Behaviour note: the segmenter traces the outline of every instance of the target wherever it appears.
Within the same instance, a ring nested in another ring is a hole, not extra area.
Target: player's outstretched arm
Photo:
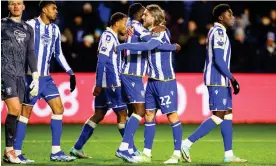
[[[158,47],[161,43],[159,40],[151,39],[151,40],[147,42],[135,43],[127,43],[121,44],[116,47],[116,52],[119,52],[123,50],[123,49],[135,51],[149,51],[154,49]]]

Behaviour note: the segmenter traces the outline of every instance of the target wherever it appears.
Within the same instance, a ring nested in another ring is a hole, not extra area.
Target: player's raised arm
[[[222,29],[217,29],[214,33],[214,38],[213,36],[212,44],[214,52],[214,57],[215,63],[224,76],[225,76],[230,79],[234,78],[233,77],[227,66],[227,65],[223,57],[224,57],[224,51],[226,51],[228,50],[225,50],[226,36],[223,31]]]

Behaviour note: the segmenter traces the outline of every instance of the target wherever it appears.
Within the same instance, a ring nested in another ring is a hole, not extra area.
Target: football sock
[[[194,143],[196,141],[207,134],[208,133],[214,128],[218,125],[223,121],[222,119],[214,115],[211,116],[211,117],[207,119],[202,123],[201,124],[193,134],[188,137],[189,140]]]
[[[124,136],[125,128],[125,123],[118,123],[118,129],[122,137]]]
[[[151,151],[153,143],[153,142],[155,135],[156,124],[155,121],[153,122],[145,122],[144,137],[144,149],[145,155],[146,153],[149,157],[151,155]]]
[[[233,155],[232,148],[232,114],[229,114],[224,116],[224,119],[220,126],[221,132],[223,139],[224,144],[225,156],[230,157],[227,155]],[[229,153],[226,153],[227,152]]]
[[[173,132],[174,146],[174,150],[176,151],[180,151],[181,147],[182,135],[182,125],[180,121],[178,121],[172,124],[171,125]]]
[[[6,143],[6,147],[12,147],[13,150],[14,141],[16,134],[16,130],[17,116],[16,116],[9,114],[8,114],[6,118],[5,125],[5,135]]]
[[[52,154],[54,154],[60,151],[60,143],[62,132],[62,117],[63,115],[52,114],[51,121],[52,140]]]
[[[80,150],[82,149],[84,145],[91,136],[92,135],[95,128],[96,128],[97,124],[89,119],[88,119],[85,124],[84,124],[80,135],[77,141],[74,146],[75,149]]]
[[[26,133],[26,129],[28,122],[28,118],[24,117],[25,116],[20,116],[18,120],[17,126],[16,137],[14,145],[14,148],[17,155],[20,155],[21,153],[23,141],[24,141]]]

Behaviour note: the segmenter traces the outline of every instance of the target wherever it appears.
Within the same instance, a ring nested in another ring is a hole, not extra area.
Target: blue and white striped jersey
[[[127,56],[124,57],[123,65],[122,70],[123,72],[121,73],[125,74],[139,76],[145,76],[147,73],[147,69],[148,63],[147,58],[148,52],[137,51],[133,51],[127,50],[126,52]],[[132,36],[128,36],[126,43],[137,43],[142,41],[141,38],[148,35],[151,35],[151,32],[145,28],[143,26],[141,23],[135,20],[131,20],[129,19],[127,24],[127,28],[129,28],[131,25],[134,29],[134,35]]]
[[[206,48],[207,54],[205,62],[204,73],[204,79],[205,85],[210,86],[230,86],[230,82],[229,78],[231,75],[230,71],[229,73],[230,68],[231,48],[230,42],[228,36],[227,36],[225,27],[221,24],[220,23],[216,23],[213,25],[215,26],[210,29],[206,43]],[[220,71],[220,64],[216,64],[215,58],[215,52],[219,50],[223,50],[219,53],[222,55],[216,55],[217,56],[222,56],[223,58],[224,59],[220,62],[225,64],[226,71],[229,72],[228,77],[227,76],[221,69]]]
[[[122,64],[121,55],[117,55],[114,49],[119,43],[117,34],[110,28],[108,26],[107,28],[103,33],[101,36],[98,47],[98,53],[107,56],[108,58],[107,62],[105,63],[104,70],[102,73],[96,73],[98,76],[98,74],[102,74],[101,78],[102,78],[101,83],[98,83],[103,87],[117,87],[121,86],[120,77],[121,70]]]
[[[172,61],[172,51],[161,51],[157,49],[153,49],[155,50],[149,51],[148,58],[148,62],[149,72],[148,70],[149,77],[157,80],[166,81],[175,79],[175,74]],[[153,33],[152,36],[153,36],[152,39],[160,41],[162,44],[165,43],[170,43],[170,33],[167,28],[167,30],[159,33]]]
[[[60,31],[57,25],[53,23],[49,24],[44,24],[40,17],[33,19],[26,22],[30,25],[31,25],[34,31],[34,38],[35,52],[37,59],[37,65],[40,76],[45,76],[49,75],[50,63],[53,54],[59,64],[67,73],[71,75],[73,73],[64,56],[62,51],[61,44],[61,36]]]

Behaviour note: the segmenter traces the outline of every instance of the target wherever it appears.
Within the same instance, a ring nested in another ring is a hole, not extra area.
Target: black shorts
[[[2,100],[6,100],[6,99],[14,97],[18,97],[21,103],[25,102],[24,101],[26,88],[25,85],[25,78],[23,77],[13,76],[5,74],[2,74],[1,77],[1,96]]]

